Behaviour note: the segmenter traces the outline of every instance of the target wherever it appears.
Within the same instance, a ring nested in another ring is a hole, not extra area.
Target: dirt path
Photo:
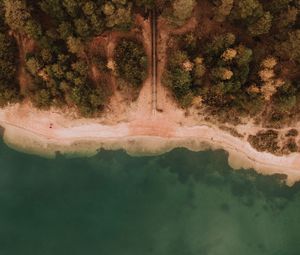
[[[180,124],[185,115],[185,111],[179,108],[173,97],[170,92],[162,83],[167,57],[168,42],[170,37],[173,35],[180,35],[189,31],[193,30],[197,24],[196,18],[191,18],[186,24],[179,28],[175,29],[169,26],[165,20],[160,17],[157,22],[157,107],[158,111],[157,115],[161,116],[166,114],[170,120],[170,118],[175,120]]]
[[[18,33],[14,33],[13,35],[15,38],[17,42],[19,51],[19,60],[18,73],[18,77],[20,89],[21,94],[25,94],[28,87],[30,83],[31,79],[26,70],[25,67],[26,64],[25,61],[26,54],[33,51],[35,47],[35,45],[34,41]]]
[[[152,74],[152,113],[155,117],[157,110],[157,20],[156,11],[154,8],[151,14],[151,19],[152,31],[151,35],[152,47],[152,59],[151,57],[152,63],[152,70],[151,68]]]

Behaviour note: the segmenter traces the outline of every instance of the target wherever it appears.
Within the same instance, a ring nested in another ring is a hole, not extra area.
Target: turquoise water
[[[49,160],[16,152],[0,143],[0,255],[151,255],[258,255],[262,254],[279,255],[300,255],[300,185],[289,188],[280,184],[280,177],[263,177],[252,171],[232,171],[228,165],[225,153],[220,151],[195,153],[182,149],[178,149],[161,156],[133,158],[121,151],[117,152],[103,151],[93,158],[67,159],[61,156],[54,160]]]

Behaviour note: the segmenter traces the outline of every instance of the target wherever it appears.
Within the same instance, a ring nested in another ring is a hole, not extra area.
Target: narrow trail
[[[157,58],[157,46],[156,27],[157,29],[156,22],[156,11],[157,10],[153,9],[151,15],[151,22],[152,24],[151,29],[152,27],[151,37],[152,45],[151,43],[152,53],[152,98],[152,113],[154,117],[156,115],[157,107]]]

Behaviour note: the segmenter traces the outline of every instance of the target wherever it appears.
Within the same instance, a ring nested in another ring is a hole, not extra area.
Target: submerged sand
[[[258,172],[266,175],[277,174],[287,175],[287,184],[291,185],[300,179],[300,153],[295,153],[285,156],[277,156],[269,153],[256,151],[246,140],[232,135],[216,126],[204,122],[191,125],[182,125],[182,121],[176,122],[168,115],[161,115],[138,117],[134,119],[112,125],[103,124],[100,119],[78,119],[53,111],[39,111],[29,107],[17,105],[0,110],[0,125],[4,128],[3,137],[6,144],[18,150],[47,157],[55,157],[58,152],[70,156],[91,156],[96,154],[100,149],[113,150],[123,149],[131,155],[158,155],[179,147],[186,148],[193,151],[213,150],[222,149],[228,152],[229,165],[235,169],[246,169],[253,168]]]

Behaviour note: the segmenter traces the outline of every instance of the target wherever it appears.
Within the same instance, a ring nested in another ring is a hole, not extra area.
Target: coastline
[[[221,149],[227,152],[229,165],[234,169],[255,169],[256,171],[265,175],[282,174],[287,176],[286,183],[290,186],[300,179],[300,153],[294,153],[284,156],[276,156],[270,153],[256,151],[248,142],[232,135],[229,133],[215,126],[206,123],[188,126],[180,125],[159,116],[155,116],[147,119],[139,120],[137,119],[112,125],[107,125],[99,123],[95,120],[90,120],[86,123],[68,119],[68,125],[64,126],[60,125],[66,117],[59,114],[55,116],[62,119],[56,121],[52,118],[53,129],[49,127],[49,123],[45,123],[39,117],[38,113],[36,113],[36,123],[32,123],[32,119],[25,116],[23,119],[17,118],[9,118],[8,115],[12,114],[12,109],[5,109],[0,111],[0,126],[4,127],[3,140],[8,146],[20,151],[45,157],[54,158],[59,153],[70,157],[79,156],[94,156],[100,149],[111,150],[116,150],[123,149],[129,154],[134,156],[147,155],[156,155],[165,153],[179,147],[186,148],[193,151],[216,150]],[[45,111],[39,113],[45,115]]]

